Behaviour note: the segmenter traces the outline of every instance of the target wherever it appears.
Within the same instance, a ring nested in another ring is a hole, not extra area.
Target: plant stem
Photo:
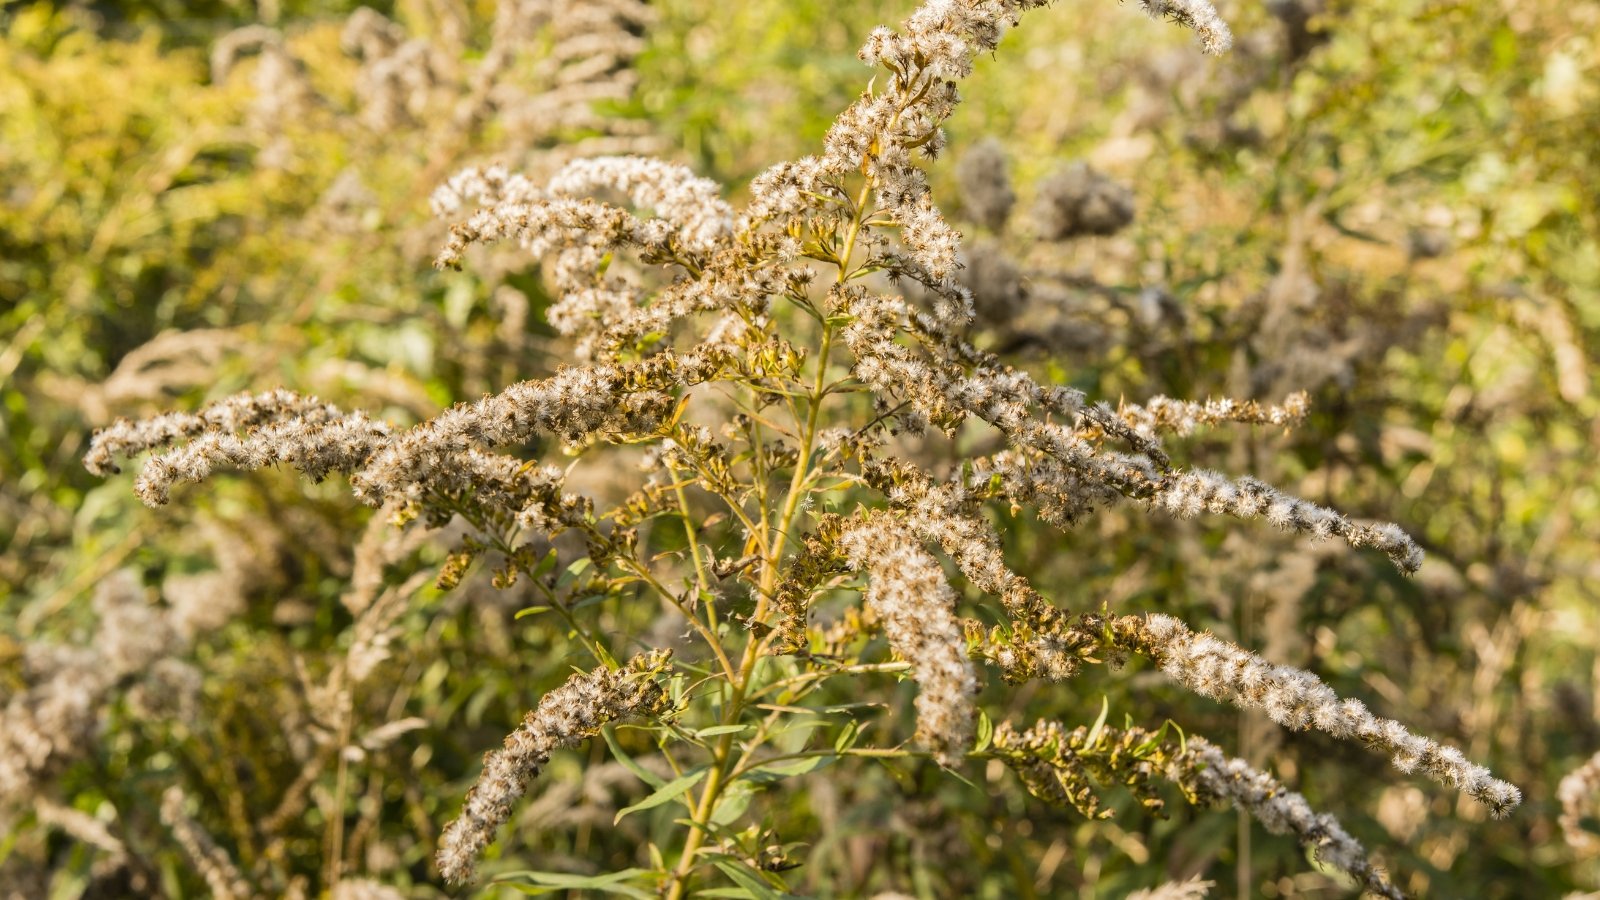
[[[673,485],[696,575],[698,586],[703,590],[709,590],[710,585],[704,568],[697,535],[697,530],[690,511],[683,481],[678,479],[676,469],[670,470],[674,480]]]
[[[767,617],[796,515],[808,492],[806,486],[816,444],[822,402],[827,393],[827,368],[835,333],[834,326],[824,319],[816,359],[815,375],[806,398],[810,402],[801,436],[800,452],[784,503],[766,543],[766,552],[757,592],[757,604],[750,620],[761,623]],[[734,733],[721,734],[713,751],[713,762],[697,804],[691,804],[691,823],[680,859],[672,874],[665,893],[667,900],[682,900],[720,795],[729,780]],[[737,674],[730,682],[731,692],[723,712],[722,725],[736,724],[743,713],[751,681],[766,642],[753,634],[747,643]],[[862,184],[843,246],[837,258],[837,284],[848,281],[850,264],[865,216],[864,209],[875,183],[870,177]],[[767,504],[763,496],[763,521]]]

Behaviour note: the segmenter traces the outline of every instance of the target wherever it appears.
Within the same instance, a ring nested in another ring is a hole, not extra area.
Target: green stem
[[[769,610],[796,515],[805,496],[819,425],[822,402],[827,393],[827,367],[835,334],[833,326],[825,320],[816,357],[816,370],[808,397],[809,402],[799,455],[782,510],[767,540],[763,569],[757,592],[757,605],[750,619],[762,623]],[[722,790],[729,781],[734,733],[723,733],[714,748],[712,765],[697,804],[691,806],[690,826],[682,854],[665,891],[667,900],[682,900]],[[736,676],[730,682],[731,693],[724,707],[722,725],[736,724],[743,713],[750,683],[765,646],[764,640],[753,636],[747,644]],[[862,226],[864,208],[871,195],[873,181],[868,177],[861,188],[846,237],[837,260],[839,285],[848,281],[850,263]]]
[[[833,327],[825,325],[817,360],[818,366],[800,452],[789,492],[770,539],[758,592],[757,607],[751,618],[758,622],[764,619],[768,610],[793,521],[798,511],[804,484],[814,449],[826,374],[827,360],[833,337]],[[730,731],[720,737],[713,751],[713,763],[698,802],[691,810],[691,824],[680,860],[671,877],[666,894],[667,900],[682,900],[721,792],[726,785],[734,737]],[[752,638],[747,644],[737,673],[731,682],[731,694],[724,708],[723,725],[735,724],[742,714],[751,677],[761,656],[762,641]],[[852,246],[855,232],[852,228]]]
[[[678,479],[676,469],[670,469],[674,479],[673,488],[680,512],[699,587],[702,591],[709,592],[710,586],[702,560],[695,525],[690,512],[683,481]],[[715,628],[715,619],[711,618],[712,627]],[[708,616],[712,615],[708,609]]]

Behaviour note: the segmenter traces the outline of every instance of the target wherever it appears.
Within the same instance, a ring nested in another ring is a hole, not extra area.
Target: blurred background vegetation
[[[561,3],[516,45],[488,100],[464,117],[496,52],[494,4],[483,0],[397,0],[359,28],[353,2],[124,3],[9,3],[0,12],[0,692],[12,709],[42,678],[41,647],[88,646],[98,639],[94,592],[124,568],[170,610],[204,599],[229,611],[182,647],[186,689],[130,672],[92,697],[92,734],[0,802],[0,896],[206,895],[159,813],[167,787],[265,892],[314,896],[368,879],[416,897],[439,895],[431,850],[488,748],[582,656],[559,627],[513,614],[532,602],[477,575],[448,595],[409,579],[440,561],[437,545],[397,538],[335,482],[310,489],[278,473],[220,479],[155,512],[138,505],[126,477],[99,482],[77,462],[95,426],[279,384],[407,422],[555,366],[539,275],[513,252],[469,273],[435,272],[427,194],[461,164],[490,159],[538,172],[584,149],[657,151],[729,184],[730,197],[767,164],[808,153],[870,74],[853,53],[872,25],[900,21],[910,0],[660,0],[610,23],[608,63],[564,55],[581,36]],[[1430,553],[1421,575],[1403,580],[1384,559],[1250,528],[1112,512],[1066,536],[1025,516],[1006,524],[1011,562],[1072,609],[1164,610],[1324,677],[1340,693],[1459,747],[1523,789],[1528,802],[1502,823],[1351,748],[1185,695],[1140,667],[986,695],[989,712],[1090,723],[1102,707],[1150,725],[1169,716],[1276,774],[1342,821],[1417,896],[1544,897],[1600,889],[1600,862],[1570,849],[1557,826],[1556,782],[1600,747],[1600,416],[1600,3],[1583,0],[1271,0],[1220,4],[1240,40],[1219,60],[1115,3],[1069,0],[1030,17],[966,85],[947,153],[929,167],[941,202],[985,252],[968,269],[980,306],[979,340],[1036,373],[1107,399],[1312,396],[1314,414],[1299,431],[1216,431],[1185,440],[1175,458],[1259,477],[1355,515],[1399,521]],[[1199,872],[1241,897],[1344,897],[1351,889],[1231,813],[1174,807],[1158,822],[1126,798],[1104,822],[1045,807],[990,770],[958,783],[935,769],[864,764],[774,784],[748,817],[784,841],[807,841],[788,883],[813,896],[1115,897]],[[614,812],[648,792],[596,743],[555,760],[497,866],[592,874],[635,866],[650,835],[671,829],[667,808],[610,825]],[[1052,179],[1077,162],[1130,192],[1133,217],[1113,234],[1064,234],[1048,223]],[[329,734],[324,690],[356,641],[354,616],[389,592],[406,604],[378,675],[346,686],[344,734]],[[958,174],[963,157],[991,138],[1008,164],[1019,201],[996,217]],[[379,64],[411,40],[425,43],[432,81],[385,92]],[[643,633],[655,611],[597,610],[609,632]],[[536,100],[602,82],[553,114]],[[150,704],[148,693],[186,691],[186,703]],[[585,485],[621,497],[630,484]]]

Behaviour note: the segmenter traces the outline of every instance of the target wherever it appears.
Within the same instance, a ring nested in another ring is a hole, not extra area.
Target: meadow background
[[[441,897],[432,850],[487,750],[581,657],[573,638],[476,570],[451,593],[433,587],[444,544],[397,536],[335,480],[308,489],[285,472],[223,477],[150,511],[131,492],[131,475],[99,480],[80,465],[91,431],[112,421],[283,385],[406,423],[552,368],[563,354],[540,315],[549,302],[536,266],[512,252],[460,273],[431,267],[446,229],[429,216],[428,193],[461,165],[490,159],[537,172],[584,152],[652,151],[729,185],[731,199],[766,165],[810,152],[871,74],[854,53],[872,26],[904,18],[907,0],[545,3],[539,27],[497,44],[493,2],[402,0],[361,13],[345,2],[124,3],[9,3],[0,8],[0,714],[15,718],[46,674],[92,662],[46,767],[0,774],[0,897],[206,896],[210,888],[179,846],[190,822],[269,893]],[[1320,675],[1341,693],[1455,745],[1523,789],[1527,802],[1504,822],[1343,744],[1184,694],[1137,667],[985,697],[996,706],[1088,725],[1104,708],[1152,723],[1169,716],[1277,775],[1338,818],[1418,897],[1556,897],[1600,889],[1600,829],[1590,817],[1561,827],[1557,783],[1600,749],[1600,393],[1600,4],[1583,0],[1232,0],[1219,6],[1239,39],[1229,56],[1202,57],[1188,32],[1152,25],[1119,3],[1072,0],[1031,16],[965,84],[946,153],[928,167],[936,192],[967,236],[981,343],[1038,376],[1107,399],[1310,396],[1304,426],[1210,431],[1178,443],[1318,502],[1405,526],[1429,552],[1421,573],[1404,579],[1382,557],[1249,527],[1111,513],[1064,537],[1024,514],[1005,524],[1011,564],[1079,608],[1165,612]],[[864,761],[774,783],[752,825],[800,843],[788,889],[812,896],[1111,897],[1197,873],[1220,883],[1213,896],[1336,897],[1352,890],[1237,814],[1173,805],[1157,820],[1129,799],[1097,822],[1028,797],[998,765],[957,780]],[[590,875],[636,866],[670,810],[612,817],[649,792],[597,742],[554,759],[494,866]],[[1096,235],[1051,223],[1052,198],[1086,176],[1079,163],[1125,190],[1132,216]],[[103,597],[132,585],[158,601],[173,634],[160,649],[127,649]],[[353,679],[354,613],[385,600],[405,603],[402,631]],[[986,206],[983,177],[1008,165],[1017,201],[1007,217]],[[507,45],[507,59],[477,107],[474,76]],[[609,630],[673,629],[618,608]],[[634,489],[622,472],[583,488],[617,498]],[[355,713],[330,729],[328,690]]]

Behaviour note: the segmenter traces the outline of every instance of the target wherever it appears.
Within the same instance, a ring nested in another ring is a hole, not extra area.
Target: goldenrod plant
[[[1230,402],[1113,408],[1039,381],[968,342],[973,296],[958,280],[961,237],[940,212],[918,160],[937,157],[975,55],[992,50],[1034,3],[936,1],[917,9],[899,31],[877,28],[859,53],[880,75],[830,129],[821,154],[774,166],[755,180],[743,210],[726,203],[715,183],[649,157],[613,156],[574,161],[543,182],[497,167],[462,171],[434,195],[435,210],[458,220],[437,264],[462,266],[475,245],[515,240],[542,262],[551,286],[550,324],[571,342],[574,364],[405,428],[287,391],[238,396],[197,411],[118,423],[96,434],[86,464],[100,474],[148,450],[135,490],[148,504],[167,504],[177,484],[285,463],[317,481],[338,474],[398,525],[461,531],[437,582],[447,590],[481,559],[503,588],[528,580],[545,599],[528,612],[556,614],[591,653],[595,668],[547,694],[486,764],[461,813],[441,834],[436,865],[446,881],[466,882],[552,751],[627,725],[662,754],[672,777],[655,776],[619,745],[614,751],[657,790],[624,813],[681,805],[677,837],[650,846],[649,865],[568,885],[655,888],[676,899],[713,876],[755,893],[782,891],[790,853],[763,828],[737,830],[761,782],[844,759],[927,761],[958,776],[972,760],[995,759],[1018,770],[1031,792],[1097,814],[1096,787],[1123,783],[1156,806],[1151,776],[1173,781],[1190,800],[1228,800],[1379,896],[1403,896],[1355,839],[1269,776],[1171,723],[1154,732],[1096,725],[1070,733],[1053,722],[993,725],[975,701],[981,680],[1069,682],[1086,664],[1145,657],[1179,684],[1214,699],[1264,709],[1281,725],[1355,739],[1504,816],[1521,794],[1463,756],[1335,694],[1311,673],[1273,663],[1167,615],[1123,615],[1056,602],[1007,565],[987,507],[1033,505],[1055,526],[1077,527],[1106,507],[1130,503],[1159,514],[1228,516],[1384,554],[1406,575],[1422,566],[1422,550],[1396,525],[1357,521],[1256,480],[1177,465],[1163,447],[1163,431],[1239,421],[1283,424],[1303,416],[1303,397],[1282,408]],[[914,730],[875,715],[814,705],[817,692],[850,675],[869,684],[908,678],[917,687]],[[589,606],[652,606],[693,635],[674,649],[598,628]],[[576,469],[617,465],[619,456],[638,461],[643,487],[610,507],[570,487]],[[1208,3],[1145,3],[1146,11],[1196,30],[1203,51],[1225,52],[1232,36]],[[945,467],[933,462],[973,431],[999,435],[1006,449]],[[1079,167],[1047,190],[1104,207],[1093,173]],[[1052,237],[1104,228],[1082,216],[1047,224]],[[565,564],[558,540],[576,535],[583,555]],[[681,527],[682,546],[663,550],[654,534]],[[543,444],[545,460],[504,451]],[[571,461],[551,466],[558,445]]]
[[[817,896],[826,897],[1558,896],[1597,887],[1592,532],[1600,511],[1588,474],[1600,234],[1586,196],[1600,60],[1595,3],[1277,2],[1138,6],[1188,28],[1149,27],[1125,4],[929,3],[895,31],[902,1],[584,2],[169,5],[12,5],[0,65],[0,410],[0,896]]]

